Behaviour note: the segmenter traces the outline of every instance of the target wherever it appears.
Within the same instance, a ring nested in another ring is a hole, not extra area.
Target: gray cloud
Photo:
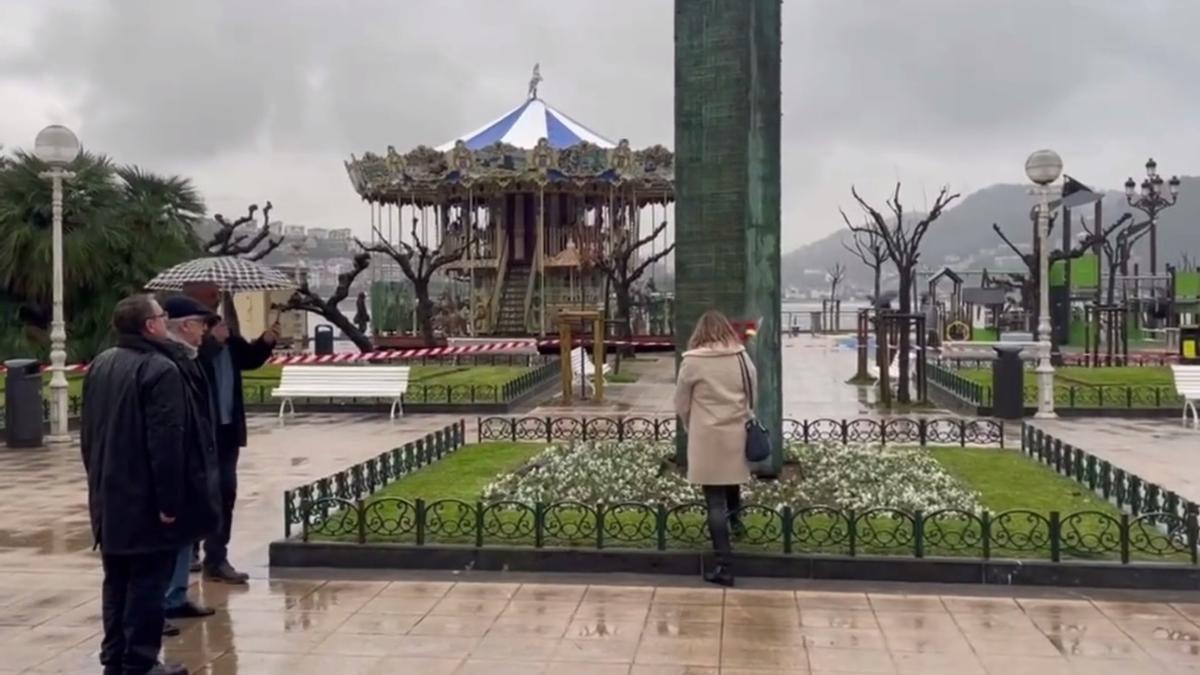
[[[181,3],[146,0],[74,1],[3,0],[13,27],[0,29],[0,91],[15,101],[20,114],[0,116],[0,143],[20,146],[54,115],[75,126],[88,146],[160,171],[196,176],[215,210],[238,211],[243,203],[271,197],[289,222],[361,225],[363,213],[340,164],[350,152],[440,143],[519,104],[531,65],[541,61],[546,99],[611,138],[627,137],[636,145],[673,142],[673,6],[671,0],[613,0],[602,2],[445,0],[240,2],[229,0]],[[784,244],[791,248],[837,227],[836,205],[848,203],[848,186],[855,181],[869,194],[883,194],[897,177],[916,191],[909,204],[947,181],[961,190],[1020,180],[1023,157],[1037,146],[1052,145],[1063,153],[1069,170],[1092,182],[1114,186],[1154,153],[1167,171],[1190,172],[1200,136],[1190,124],[1200,97],[1192,81],[1200,51],[1190,33],[1200,22],[1200,5],[1183,0],[1130,3],[1113,0],[904,0],[793,0],[784,6]]]

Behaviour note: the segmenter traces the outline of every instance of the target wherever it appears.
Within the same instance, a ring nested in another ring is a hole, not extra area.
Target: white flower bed
[[[788,504],[795,508],[816,505],[861,510],[878,506],[929,512],[946,508],[978,510],[978,495],[949,475],[935,459],[919,448],[887,447],[857,444],[826,444],[809,446],[795,445],[786,448],[786,461],[800,470],[798,475],[789,467],[781,480],[751,482],[743,491],[743,502],[780,508]],[[668,461],[675,451],[672,445],[637,442],[594,442],[549,447],[520,470],[500,476],[483,490],[484,500],[513,500],[527,503],[575,500],[586,504],[629,502],[672,505],[703,500],[699,489],[689,484]]]

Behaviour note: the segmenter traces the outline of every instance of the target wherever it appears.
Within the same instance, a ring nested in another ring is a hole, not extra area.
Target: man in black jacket
[[[200,303],[186,296],[178,295],[166,299],[162,306],[167,316],[167,338],[175,348],[176,364],[184,377],[189,425],[185,437],[185,458],[203,471],[203,483],[195,486],[198,492],[192,498],[200,502],[191,510],[203,518],[195,522],[177,523],[177,527],[191,537],[179,551],[165,598],[165,614],[168,619],[208,617],[216,612],[187,599],[193,544],[205,536],[212,536],[220,531],[221,495],[212,400],[209,382],[197,361],[199,348],[215,315]],[[179,628],[169,629],[166,634],[178,633]]]
[[[102,553],[103,569],[102,604],[104,635],[100,652],[105,675],[133,674],[186,675],[186,668],[158,664],[164,619],[163,597],[178,549],[189,539],[183,528],[204,519],[194,511],[194,488],[204,475],[187,457],[188,409],[185,381],[174,359],[174,347],[166,343],[165,313],[150,296],[133,296],[117,303],[112,324],[118,335],[118,346],[103,352],[92,362],[84,382],[80,446],[88,480],[88,503],[94,538]]]
[[[226,323],[219,323],[212,328],[199,350],[199,361],[212,385],[214,407],[217,424],[216,431],[222,502],[222,527],[218,533],[205,539],[204,574],[206,579],[233,584],[246,584],[249,577],[232,566],[227,559],[237,488],[237,465],[241,448],[246,445],[247,433],[241,372],[260,368],[270,357],[278,336],[278,326],[273,326],[253,343],[231,333]],[[221,303],[221,292],[217,285],[205,282],[185,284],[183,292],[215,313]]]

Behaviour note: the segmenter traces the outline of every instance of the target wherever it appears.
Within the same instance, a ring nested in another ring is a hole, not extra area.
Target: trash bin
[[[1195,365],[1200,364],[1200,326],[1188,326],[1179,328],[1179,351],[1181,363]]]
[[[1024,412],[1023,391],[1023,366],[1020,356],[1023,347],[1019,345],[998,345],[993,347],[997,355],[993,362],[992,395],[993,416],[1013,420],[1022,418]]]
[[[823,313],[820,311],[810,311],[810,330],[811,334],[816,335],[822,333],[824,329],[823,322]]]
[[[8,447],[18,448],[39,447],[43,444],[44,425],[42,391],[42,378],[38,361],[30,359],[12,359],[4,362],[6,369],[5,409],[6,441]]]
[[[314,351],[316,355],[332,355],[334,352],[334,332],[332,327],[327,325],[320,325],[315,328],[314,339]]]

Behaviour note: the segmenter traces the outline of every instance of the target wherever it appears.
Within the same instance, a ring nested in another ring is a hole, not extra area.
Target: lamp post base
[[[68,433],[64,435],[56,435],[52,434],[44,436],[44,443],[47,445],[65,445],[70,444],[74,441],[74,437]]]

